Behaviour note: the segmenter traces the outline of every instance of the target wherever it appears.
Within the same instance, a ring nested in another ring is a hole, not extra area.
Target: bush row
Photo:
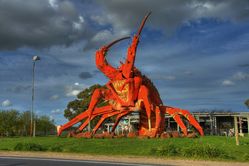
[[[60,147],[62,146],[57,145],[53,145],[49,147],[47,147],[43,145],[35,143],[17,143],[15,147],[14,146],[14,150],[19,151],[50,151],[57,152],[61,152],[64,150]]]
[[[220,148],[213,145],[207,144],[194,144],[182,147],[177,146],[172,143],[170,143],[163,146],[159,146],[154,148],[151,148],[149,152],[151,156],[170,157],[180,157],[196,159],[229,159],[231,160],[236,158],[232,155]],[[61,145],[57,144],[55,144],[51,146],[47,146],[36,143],[17,143],[14,148],[14,150],[19,151],[43,151],[62,152],[66,150]],[[249,153],[245,153],[242,157],[242,160],[247,161],[249,161]],[[70,149],[71,152],[76,152],[75,149]]]
[[[212,145],[206,144],[195,144],[190,146],[182,147],[177,147],[173,144],[171,143],[167,144],[167,145],[151,149],[151,154],[154,155],[167,157],[171,156],[178,157],[199,158],[203,158],[214,159],[216,158],[227,159],[232,157],[223,150],[216,147]]]

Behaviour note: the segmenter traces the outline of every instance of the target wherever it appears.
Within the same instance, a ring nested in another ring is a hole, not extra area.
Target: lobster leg
[[[78,131],[82,131],[89,123],[90,121],[99,115],[107,113],[111,110],[112,110],[112,107],[110,106],[102,106],[104,107],[96,108],[95,107],[93,114],[92,112],[92,116],[87,118],[85,122],[78,128]]]
[[[162,114],[162,112],[159,107],[160,106],[156,106],[155,111],[156,116],[156,120],[155,124],[156,134],[160,131],[158,130],[162,131],[164,128],[163,129],[164,124],[163,120],[164,122],[164,114]],[[163,121],[163,125],[162,123]]]
[[[91,119],[92,113],[96,105],[102,96],[102,92],[101,94],[102,90],[100,89],[95,89],[92,95],[90,103],[88,109],[88,114],[89,118],[87,119]]]
[[[168,110],[166,108],[166,112],[173,117],[173,118],[177,123],[183,132],[185,136],[189,133],[187,133],[187,128],[183,122],[179,114],[174,110],[170,110],[172,109]]]
[[[138,98],[143,100],[145,106],[145,110],[148,118],[148,121],[149,131],[151,131],[151,102],[149,98],[149,92],[148,88],[142,85],[140,88],[139,92],[138,96],[139,94]]]
[[[81,113],[71,120],[65,124],[61,126],[57,126],[57,135],[60,136],[62,132],[63,131],[69,128],[70,127],[71,127],[75,124],[88,117],[89,113],[89,110],[87,110]],[[106,106],[99,108],[95,108],[93,112],[94,117],[95,115],[99,115],[103,113],[107,110],[109,110],[113,108],[110,106]]]
[[[180,117],[180,115],[182,115],[188,120],[191,125],[195,127],[202,137],[204,135],[203,130],[199,124],[196,120],[189,112],[189,111],[184,110],[177,108],[175,108],[167,106],[161,106],[161,109],[165,111],[164,112],[169,114],[173,116],[173,117],[179,125],[183,131],[184,133],[185,131],[184,135],[187,135],[187,131],[186,127],[182,121]]]
[[[109,95],[110,91],[108,91],[104,89],[95,89],[92,95],[90,103],[88,109],[88,118],[86,124],[90,123],[90,122],[93,118],[91,117],[94,110],[97,104],[101,98],[105,98],[104,97]],[[86,127],[83,125],[78,129],[82,130]],[[109,110],[111,110],[110,108]]]
[[[114,132],[118,124],[122,117],[123,117],[129,114],[131,112],[128,110],[124,111],[126,112],[120,113],[121,114],[117,115],[116,120],[113,127],[111,132]]]
[[[92,115],[94,116],[91,116],[91,118],[88,117],[85,121],[77,130],[78,131],[82,131],[90,122],[90,121],[96,117],[96,115]]]
[[[85,110],[87,111],[81,113],[67,123],[61,126],[57,126],[57,135],[60,136],[62,132],[63,131],[70,127],[79,122],[88,116],[88,110]]]
[[[101,118],[96,125],[93,130],[93,134],[95,134],[100,126],[104,121],[105,120],[110,117],[116,115],[120,113],[119,111],[114,111],[116,112],[108,113],[107,113],[103,115],[102,116]]]
[[[204,133],[202,128],[197,121],[189,112],[185,110],[181,110],[182,115],[189,121],[191,125],[192,125],[199,131],[200,135],[202,135],[203,137]]]

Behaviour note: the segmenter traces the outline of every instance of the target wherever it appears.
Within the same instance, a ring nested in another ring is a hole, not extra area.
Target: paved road
[[[119,166],[117,165],[124,166],[148,166],[150,165],[136,164],[120,163],[96,161],[84,160],[71,160],[55,159],[51,159],[35,158],[31,158],[13,157],[1,157],[0,155],[0,166]]]

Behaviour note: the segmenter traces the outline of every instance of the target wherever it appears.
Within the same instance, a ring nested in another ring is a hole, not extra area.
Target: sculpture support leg
[[[102,106],[104,107],[96,108],[95,108],[93,112],[91,117],[88,117],[84,123],[77,129],[80,131],[81,131],[88,125],[91,120],[100,115],[107,113],[112,110],[112,107],[110,106]]]
[[[89,111],[88,120],[90,122],[86,123],[90,125],[91,120],[92,118],[91,119],[92,113],[93,111],[99,101],[103,96],[102,93],[106,90],[100,89],[95,89],[93,93],[89,104],[88,111]],[[81,126],[83,127],[79,127],[83,129],[85,127]],[[90,131],[90,126],[89,127],[89,133]]]
[[[88,110],[85,110],[87,111],[81,113],[71,120],[65,124],[61,126],[58,126],[57,129],[57,134],[58,136],[63,132],[61,131],[65,130],[70,127],[79,122],[88,116]]]
[[[191,125],[193,125],[193,127],[195,127],[202,137],[204,134],[203,129],[201,127],[194,117],[189,113],[189,111],[184,110],[177,108],[175,108],[167,106],[161,106],[160,109],[164,110],[164,112],[169,114],[172,115],[173,115],[173,117],[179,125],[183,131],[186,136],[187,134],[187,129],[182,120],[181,119],[180,115],[182,115],[188,120]]]
[[[185,110],[182,110],[180,111],[183,116],[187,119],[188,119],[188,120],[190,123],[192,125],[199,131],[200,135],[204,135],[203,129],[202,128],[197,121],[189,112]]]
[[[57,129],[57,135],[59,136],[62,132],[64,130],[69,129],[67,128],[71,127],[77,123],[81,121],[89,116],[89,110],[87,110],[81,113],[71,120],[65,124],[61,126],[58,126]],[[103,114],[104,113],[108,110],[111,110],[112,108],[109,104],[108,106],[100,107],[101,108],[96,108],[93,110],[93,114],[94,116]]]
[[[111,113],[107,113],[103,115],[102,116],[101,118],[96,125],[93,130],[93,134],[95,134],[100,126],[104,121],[105,120],[110,117],[115,115],[119,114],[119,111],[115,111]]]
[[[88,109],[89,113],[89,119],[91,119],[91,117],[93,110],[98,102],[102,96],[101,93],[101,89],[95,89],[92,95]]]
[[[148,121],[149,131],[151,131],[151,105],[152,107],[149,97],[149,91],[147,87],[143,86],[141,86],[140,90],[138,96],[139,94],[138,98],[143,100],[145,106],[145,110],[148,118]]]
[[[170,114],[177,123],[186,137],[187,133],[188,135],[187,128],[183,122],[179,114],[178,116],[178,113],[169,111],[166,113]]]
[[[160,133],[163,129],[163,126],[161,126],[165,124],[161,122],[164,121],[164,114],[162,114],[162,112],[159,107],[160,106],[156,106],[155,111],[156,117],[155,130],[156,128],[156,133],[157,135],[160,129]]]
[[[127,110],[127,111],[124,112],[119,114],[118,116],[117,114],[116,120],[113,127],[111,132],[114,132],[118,124],[122,117],[123,117],[129,114],[131,112]]]

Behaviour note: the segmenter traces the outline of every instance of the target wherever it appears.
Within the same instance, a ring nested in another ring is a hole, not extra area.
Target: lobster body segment
[[[139,111],[140,120],[138,128],[138,135],[143,136],[155,137],[163,133],[165,129],[165,114],[170,114],[182,130],[184,135],[188,134],[187,129],[181,118],[185,117],[194,128],[198,131],[200,135],[204,135],[202,128],[193,116],[188,111],[167,106],[164,106],[157,89],[153,84],[151,80],[141,73],[134,65],[135,64],[136,52],[139,41],[140,34],[147,19],[150,14],[149,12],[144,18],[137,34],[134,35],[131,45],[128,47],[126,60],[117,69],[109,64],[106,59],[106,55],[111,46],[116,43],[129,37],[122,38],[115,41],[106,46],[103,47],[96,51],[96,66],[105,76],[109,78],[109,81],[106,85],[107,88],[94,89],[88,109],[80,114],[64,125],[58,127],[58,135],[60,135],[62,131],[70,127],[79,122],[84,121],[77,131],[82,131],[90,122],[90,121],[98,116],[102,116],[91,132],[88,132],[88,135],[94,135],[104,121],[106,119],[115,115],[115,122],[111,132],[114,132],[121,118],[135,111]],[[101,98],[108,101],[108,106],[96,107]]]

